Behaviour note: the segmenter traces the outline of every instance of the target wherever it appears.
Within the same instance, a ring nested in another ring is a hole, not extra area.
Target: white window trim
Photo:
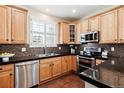
[[[29,30],[30,38],[29,43],[31,48],[38,47],[57,47],[58,41],[58,33],[59,29],[58,28],[58,24],[54,22],[48,22],[47,20],[47,22],[40,20],[38,20],[36,17],[36,20],[40,21],[44,23],[45,24],[44,28],[45,32],[43,33],[44,35],[44,44],[40,46],[36,46],[31,44],[31,40],[32,36],[31,33],[32,35],[31,28],[31,22],[30,20],[32,20],[33,18],[35,21],[35,17],[30,16],[30,18],[29,22],[30,21],[29,23],[30,23],[30,24],[29,28],[30,26]],[[50,33],[47,33],[46,30],[46,24],[55,24],[55,26],[56,32],[54,34]],[[54,36],[55,34],[55,44],[46,44],[46,35],[53,35]],[[42,32],[41,31],[41,33],[42,33]]]

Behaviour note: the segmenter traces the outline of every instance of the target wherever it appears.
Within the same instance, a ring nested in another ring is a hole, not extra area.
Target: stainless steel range
[[[101,56],[102,52],[102,49],[101,48],[93,47],[84,47],[83,51],[80,51],[80,56],[79,54],[78,59],[79,73],[80,73],[86,70],[87,69],[92,69],[96,64],[94,56]]]

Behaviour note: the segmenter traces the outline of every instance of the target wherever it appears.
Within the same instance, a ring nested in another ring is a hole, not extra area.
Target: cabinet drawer
[[[13,66],[14,68],[13,64],[9,65],[4,65],[0,66],[0,72],[6,71],[13,70]]]
[[[57,57],[53,58],[50,58],[42,59],[41,58],[40,63],[49,62],[53,62],[57,60],[61,60],[61,57]]]

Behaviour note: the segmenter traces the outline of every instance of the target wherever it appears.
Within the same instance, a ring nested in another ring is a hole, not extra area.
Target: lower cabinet
[[[71,70],[71,56],[63,56],[62,59],[62,73],[63,73],[67,72]]]
[[[64,73],[74,70],[72,71],[77,71],[77,63],[76,65],[77,61],[77,57],[75,56],[63,56],[61,57],[57,57],[44,59],[40,60],[40,82],[42,82],[43,81],[59,75],[63,73]]]
[[[56,57],[58,58],[51,58],[40,60],[40,82],[48,79],[58,75],[61,74],[61,57]]]
[[[14,65],[13,64],[11,65],[6,65],[0,66],[0,88],[13,88],[14,86]]]
[[[72,71],[72,70],[76,72],[77,70],[77,56],[63,56],[62,59],[62,73],[69,72],[67,71]]]
[[[75,72],[77,72],[77,56],[72,56],[72,70]]]

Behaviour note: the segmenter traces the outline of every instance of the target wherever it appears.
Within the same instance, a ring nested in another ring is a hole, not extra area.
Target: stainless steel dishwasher
[[[15,87],[18,88],[28,88],[36,85],[39,84],[39,61],[37,60],[33,61],[32,61],[20,63],[15,64]]]

